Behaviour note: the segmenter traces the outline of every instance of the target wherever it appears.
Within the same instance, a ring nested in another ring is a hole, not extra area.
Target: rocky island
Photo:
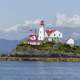
[[[26,42],[24,41],[22,42],[16,46],[16,50],[15,48],[9,55],[3,55],[5,54],[1,55],[0,56],[0,60],[17,61],[15,60],[20,61],[57,61],[60,62],[58,61],[71,62],[79,62],[80,60],[80,46],[73,46],[73,47],[69,45],[60,43],[54,44],[56,43],[50,42],[42,43],[42,45],[30,45]]]
[[[56,29],[51,28],[47,28],[47,30],[44,23],[44,20],[38,20],[37,22],[39,27],[37,31],[36,29],[35,32],[31,33],[26,40],[21,41],[20,44],[18,44],[14,50],[8,55],[2,55],[0,56],[0,60],[12,60],[27,61],[27,60],[34,61],[63,61],[67,62],[70,61],[68,62],[80,61],[80,46],[75,45],[75,43],[73,39],[71,38],[64,42],[62,39],[63,39],[63,33]]]

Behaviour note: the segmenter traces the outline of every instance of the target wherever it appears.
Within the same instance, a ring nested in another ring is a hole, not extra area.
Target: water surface
[[[0,62],[0,80],[80,80],[80,63],[76,63],[66,62],[67,63],[63,62],[43,62],[27,61],[23,61],[25,62],[21,61],[22,62],[15,61],[4,61]]]

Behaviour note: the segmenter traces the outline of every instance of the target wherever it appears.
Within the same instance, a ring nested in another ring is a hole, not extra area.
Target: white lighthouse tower
[[[43,41],[45,38],[45,33],[44,22],[45,21],[41,20],[39,22],[40,28],[39,26],[38,36],[38,40]]]

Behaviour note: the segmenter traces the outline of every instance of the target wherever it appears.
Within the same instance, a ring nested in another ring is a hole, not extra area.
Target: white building
[[[45,37],[49,40],[47,41],[58,41],[63,37],[61,32],[57,30],[53,29],[47,29],[45,33]]]
[[[61,39],[62,37],[62,33],[59,31],[54,29],[48,28],[50,29],[45,29],[44,21],[42,20],[41,20],[38,22],[40,26],[39,27],[38,36],[38,40],[42,41],[46,39],[46,37],[48,41],[56,40],[56,41]]]
[[[43,41],[45,38],[45,34],[44,21],[42,20],[41,19],[40,24],[38,34],[38,39],[39,41]]]
[[[40,45],[40,43],[37,38],[36,34],[31,34],[28,39],[28,44],[33,45]]]
[[[44,21],[42,20],[40,20],[37,22],[39,26],[38,33],[34,35],[30,35],[29,37],[28,44],[34,45],[38,44],[37,45],[41,43],[39,42],[46,40],[50,42],[52,41],[56,41],[56,42],[60,40],[62,37],[62,33],[59,31],[54,29],[48,28],[50,29],[45,29]],[[36,35],[37,35],[37,36],[36,37]]]
[[[66,44],[71,45],[69,46],[74,46],[75,43],[73,39],[71,38],[67,40]]]

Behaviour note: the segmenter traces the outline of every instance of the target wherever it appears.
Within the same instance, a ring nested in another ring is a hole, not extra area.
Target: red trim
[[[49,36],[52,32],[53,33],[57,30],[53,29],[49,29],[51,28],[47,29],[46,28],[46,32]]]
[[[38,40],[27,40],[30,42],[38,42]]]
[[[28,41],[31,42],[37,42],[38,40],[38,36],[34,34],[33,34],[29,36]],[[35,37],[35,38],[34,39],[34,37]]]

